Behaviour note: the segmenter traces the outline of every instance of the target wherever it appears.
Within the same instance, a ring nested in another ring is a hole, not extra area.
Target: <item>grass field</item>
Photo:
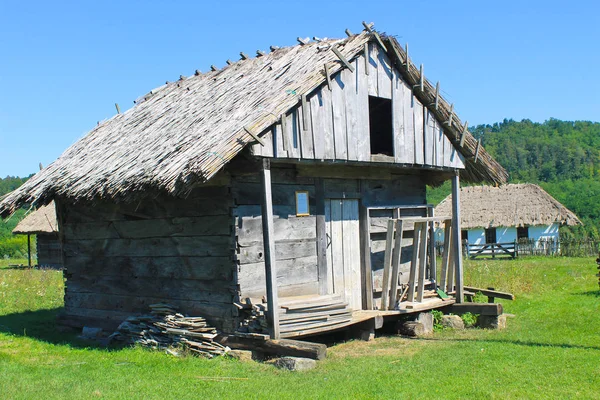
[[[0,399],[39,398],[118,398],[122,399],[185,398],[419,398],[502,398],[600,398],[600,299],[594,258],[524,258],[516,261],[475,261],[466,263],[466,283],[475,286],[493,286],[500,290],[512,291],[518,298],[513,302],[504,302],[505,311],[514,315],[504,332],[473,329],[461,332],[442,331],[426,339],[407,339],[391,336],[377,338],[371,342],[350,341],[328,348],[328,356],[315,370],[303,373],[280,371],[267,364],[226,359],[177,358],[137,348],[110,351],[91,347],[55,329],[54,318],[62,305],[62,273],[54,271],[8,269],[0,264]]]

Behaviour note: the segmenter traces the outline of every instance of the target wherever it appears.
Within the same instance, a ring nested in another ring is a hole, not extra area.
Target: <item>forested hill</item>
[[[29,177],[24,178],[7,176],[6,178],[0,178],[0,197],[14,190],[23,184]]]
[[[515,121],[506,119],[502,122],[491,125],[481,125],[469,128],[476,138],[481,138],[483,147],[510,173],[509,183],[522,183],[527,182],[540,184],[546,191],[578,215],[586,225],[584,229],[575,229],[565,230],[565,234],[572,233],[597,237],[600,226],[600,123],[584,121],[564,121],[552,119],[543,123],[535,123],[529,120]],[[429,201],[436,204],[449,193],[449,185],[429,191]]]

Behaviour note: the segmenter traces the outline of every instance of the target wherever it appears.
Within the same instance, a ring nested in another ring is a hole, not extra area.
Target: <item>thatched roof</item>
[[[7,196],[0,204],[0,215],[5,216],[25,202],[40,206],[59,196],[74,201],[100,197],[118,201],[133,201],[146,195],[147,188],[185,197],[195,184],[206,182],[247,145],[255,141],[249,131],[256,135],[264,132],[280,118],[281,114],[298,105],[302,94],[309,94],[325,82],[324,63],[332,75],[344,68],[343,64],[332,50],[334,46],[350,61],[363,53],[364,44],[369,41],[382,40],[391,59],[409,84],[416,85],[420,79],[419,68],[409,61],[407,69],[405,53],[394,37],[382,37],[367,31],[341,40],[328,40],[278,49],[259,57],[243,59],[222,69],[181,79],[156,89],[141,98],[133,108],[102,123],[69,148],[54,162],[31,178],[21,187]],[[461,152],[468,162],[461,176],[468,181],[503,183],[507,177],[506,171],[481,147],[475,160],[477,141],[467,131]],[[435,87],[426,79],[423,91],[415,89],[415,94],[441,122],[451,120],[451,125],[446,124],[445,134],[458,146],[464,123],[455,114],[450,118],[452,107],[440,96],[439,108],[434,109]]]
[[[28,215],[16,225],[12,232],[14,234],[46,234],[58,232],[58,228],[55,204],[53,201],[48,204],[41,207]]]
[[[561,224],[572,225],[582,224],[576,215],[565,207],[536,184],[509,184],[498,187],[482,186],[462,187],[460,193],[461,228],[466,229],[478,228],[499,227],[549,225],[556,222]],[[435,209],[436,215],[451,215],[452,209],[452,194],[441,202]]]

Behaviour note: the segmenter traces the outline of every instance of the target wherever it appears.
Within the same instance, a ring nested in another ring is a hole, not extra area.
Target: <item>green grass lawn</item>
[[[54,318],[62,305],[63,273],[55,271],[9,269],[4,261],[0,261],[0,398],[124,398],[240,398],[493,398],[600,398],[600,299],[594,258],[524,258],[513,261],[472,261],[465,264],[466,283],[473,286],[493,286],[499,290],[512,291],[518,298],[513,302],[504,301],[505,312],[514,314],[504,332],[475,329],[460,332],[442,331],[426,339],[407,339],[391,336],[377,338],[371,342],[350,341],[329,348],[327,357],[314,371],[295,373],[278,370],[267,364],[226,359],[177,358],[161,353],[135,348],[108,350],[90,347],[55,329]]]

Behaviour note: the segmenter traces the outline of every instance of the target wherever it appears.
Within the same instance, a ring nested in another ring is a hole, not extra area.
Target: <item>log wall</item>
[[[113,326],[129,315],[148,312],[148,304],[167,302],[176,306],[185,314],[205,316],[216,327],[229,331],[234,328],[237,313],[232,305],[235,293],[233,255],[234,251],[230,188],[226,186],[210,186],[194,190],[188,199],[156,196],[135,204],[116,204],[107,202],[83,203],[72,205],[60,204],[60,229],[63,235],[64,261],[66,272],[65,307],[63,319],[70,324],[92,323]]]

